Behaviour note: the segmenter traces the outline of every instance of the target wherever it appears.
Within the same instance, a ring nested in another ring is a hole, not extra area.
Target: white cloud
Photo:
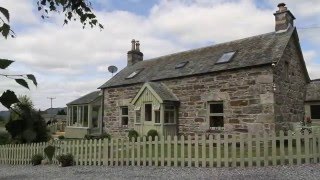
[[[274,20],[273,13],[276,9],[265,9],[257,8],[253,0],[226,1],[222,0],[162,0],[151,9],[149,16],[140,16],[130,12],[120,11],[97,11],[97,16],[106,29],[100,32],[98,28],[90,29],[82,29],[79,23],[71,23],[66,26],[62,26],[62,16],[53,16],[49,21],[40,23],[39,15],[31,9],[37,4],[22,0],[18,1],[5,0],[6,5],[12,13],[15,28],[17,28],[19,33],[17,38],[4,41],[1,38],[0,57],[12,59],[17,61],[11,70],[17,70],[21,72],[35,74],[39,81],[39,87],[28,91],[14,83],[1,80],[1,84],[6,82],[6,86],[0,86],[0,92],[7,88],[13,88],[19,93],[25,93],[30,94],[38,108],[48,108],[50,104],[46,97],[55,95],[54,105],[62,106],[80,96],[94,90],[112,76],[107,71],[107,66],[116,65],[120,69],[126,66],[127,52],[130,48],[130,43],[133,38],[140,40],[145,59],[159,56],[213,43],[217,43],[269,32],[274,30]],[[312,9],[309,13],[302,14],[303,8],[307,6],[297,0],[288,1],[288,5],[300,21],[300,16],[311,19],[317,17],[317,8]],[[315,59],[320,56],[311,52],[305,52],[309,71],[312,77],[320,76],[315,67],[319,67],[319,62]],[[309,35],[304,33],[301,41],[313,39],[314,34]],[[267,0],[276,7],[276,2],[272,0]],[[107,5],[112,6],[108,0]],[[309,62],[312,62],[310,67]]]

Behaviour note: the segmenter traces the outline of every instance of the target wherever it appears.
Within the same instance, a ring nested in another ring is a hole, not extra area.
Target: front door
[[[147,134],[149,130],[154,129],[154,121],[152,104],[151,102],[149,103],[144,103],[142,108],[143,112],[142,117],[143,115],[143,134],[145,135]]]

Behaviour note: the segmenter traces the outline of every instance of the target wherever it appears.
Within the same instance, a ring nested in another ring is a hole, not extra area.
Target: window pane
[[[170,114],[170,121],[168,122],[173,123],[174,123],[174,111],[171,111]]]
[[[138,110],[136,112],[136,122],[139,123],[142,121],[140,120],[141,118],[141,112],[142,111]]]
[[[210,127],[224,127],[224,125],[223,116],[210,116]]]
[[[77,121],[77,108],[75,105],[73,108],[73,114],[72,121],[72,125],[76,123]]]
[[[78,107],[79,111],[79,122],[77,123],[82,124],[83,118],[83,107],[81,106]]]
[[[320,119],[320,105],[312,105],[310,106],[311,110],[311,119]]]
[[[165,105],[165,109],[168,110],[174,110],[174,106],[172,105]]]
[[[160,123],[160,111],[155,111],[155,123]]]
[[[98,116],[99,112],[99,106],[94,106],[92,110],[92,126],[94,127],[98,127],[98,118],[99,114]]]
[[[223,113],[223,103],[218,103],[216,104],[210,104],[210,113]]]
[[[84,127],[88,127],[88,106],[84,106],[84,111],[83,124]]]
[[[145,121],[152,121],[152,104],[145,104]]]
[[[165,111],[164,114],[164,123],[169,123],[169,111]]]
[[[123,126],[127,126],[128,124],[128,122],[129,118],[127,117],[122,117],[122,124]]]
[[[121,111],[122,115],[128,115],[128,107],[121,107]]]

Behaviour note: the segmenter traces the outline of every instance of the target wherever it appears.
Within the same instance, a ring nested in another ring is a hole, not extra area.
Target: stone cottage
[[[291,125],[304,119],[305,107],[306,88],[310,81],[301,49],[297,32],[294,23],[295,18],[285,5],[285,3],[278,4],[279,10],[274,13],[275,19],[275,31],[269,33],[206,47],[168,55],[148,60],[143,60],[143,54],[140,50],[140,42],[132,40],[132,48],[128,53],[127,66],[99,88],[103,91],[103,97],[105,130],[112,135],[125,136],[128,129],[135,129],[143,136],[151,129],[157,130],[160,135],[202,134],[208,132],[268,132],[283,129],[290,129]]]
[[[160,135],[189,135],[222,132],[235,133],[242,132],[257,133],[277,131],[281,129],[288,130],[301,121],[305,119],[305,115],[315,119],[319,119],[320,105],[320,81],[311,81],[308,74],[294,23],[295,18],[283,3],[279,3],[279,10],[274,13],[275,19],[275,31],[268,33],[229,42],[159,57],[154,59],[144,60],[139,41],[132,40],[131,50],[127,54],[127,66],[112,78],[100,87],[101,91],[102,117],[104,124],[105,131],[113,136],[127,136],[128,130],[135,129],[141,135],[145,135],[151,129],[157,130]]]

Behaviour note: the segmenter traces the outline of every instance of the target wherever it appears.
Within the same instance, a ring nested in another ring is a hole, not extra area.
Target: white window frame
[[[224,126],[222,127],[210,127],[210,117],[223,117],[223,126],[225,123],[224,113],[211,113],[210,110],[210,106],[214,104],[222,104],[222,105],[224,109],[224,102],[222,101],[213,101],[211,102],[207,102],[207,114],[208,114],[207,116],[209,129],[212,130],[224,130]]]
[[[177,115],[176,110],[176,106],[172,104],[164,104],[163,115],[164,115],[163,120],[164,125],[176,124]],[[170,118],[169,120],[166,124],[165,119],[166,121],[165,117],[165,113],[167,112],[173,112],[174,116],[172,117],[174,117],[173,122],[170,122]],[[172,109],[167,109],[166,106],[171,106],[174,108]]]
[[[129,108],[128,106],[120,106],[120,123],[122,127],[128,127],[129,123]],[[123,108],[127,108],[128,110],[128,114],[126,115],[124,115],[122,114],[122,110]],[[128,118],[128,122],[127,125],[124,125],[123,123],[123,119],[122,121],[123,117],[127,117]]]

